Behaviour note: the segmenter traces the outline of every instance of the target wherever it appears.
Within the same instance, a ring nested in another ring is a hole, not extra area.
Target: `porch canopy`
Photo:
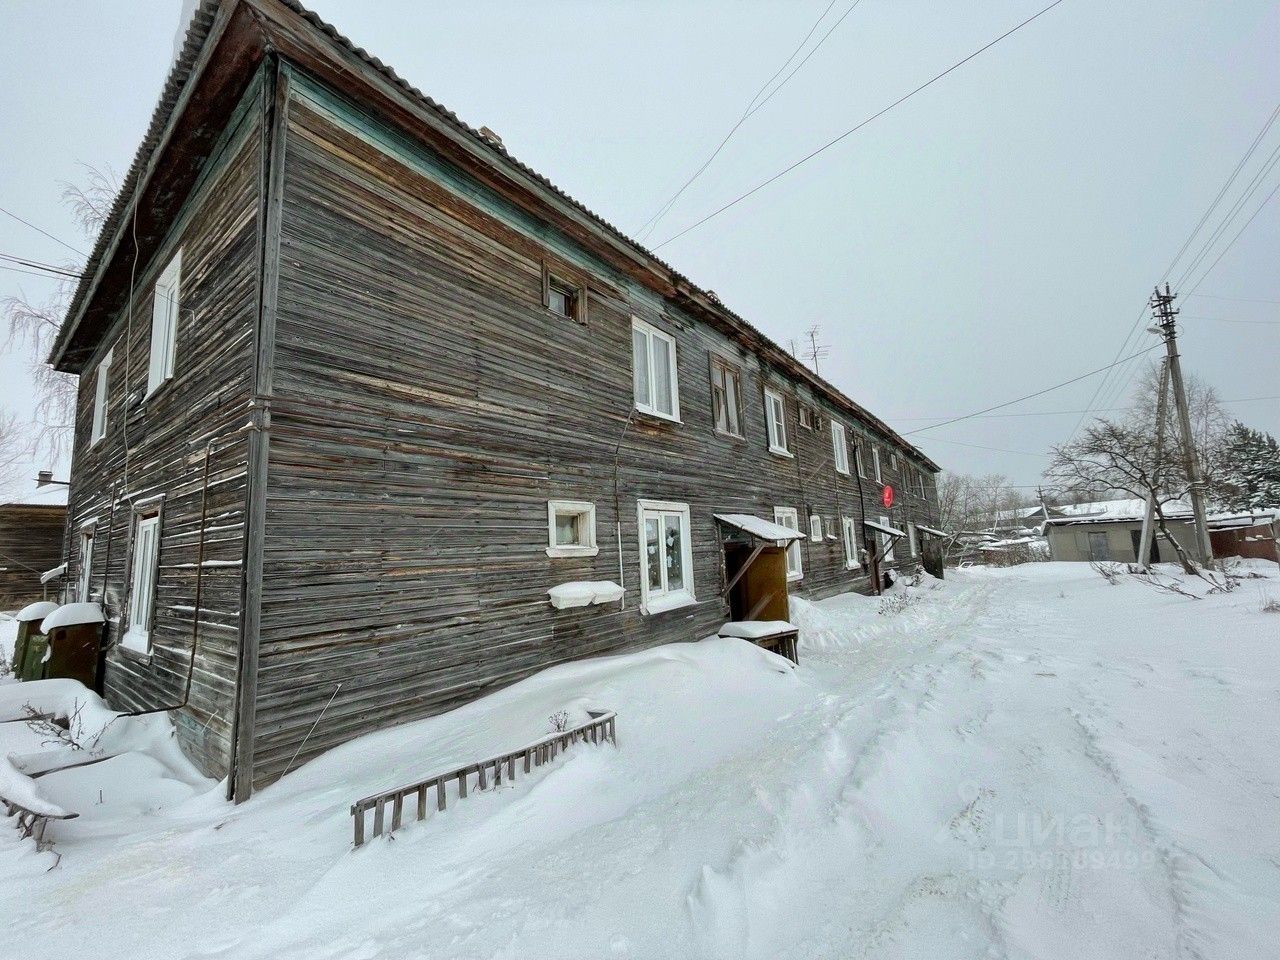
[[[945,532],[938,529],[926,526],[921,524],[917,524],[916,527],[918,531],[937,537],[944,538],[948,535]]]
[[[906,536],[904,531],[870,520],[864,520],[864,525],[878,532],[889,536],[902,538]]]
[[[740,530],[759,540],[780,543],[789,543],[796,540],[805,539],[806,535],[783,525],[751,515],[741,514],[716,514],[714,519]]]

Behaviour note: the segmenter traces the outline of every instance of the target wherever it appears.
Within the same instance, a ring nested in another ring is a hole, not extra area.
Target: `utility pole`
[[[1169,378],[1169,366],[1167,359],[1162,361],[1157,401],[1155,453],[1153,463],[1155,471],[1160,471],[1163,460],[1164,433],[1167,416],[1167,398]],[[1149,561],[1154,533],[1155,491],[1148,492],[1138,556],[1138,565],[1143,569],[1149,569],[1150,565]]]
[[[1167,350],[1168,375],[1172,385],[1181,429],[1184,464],[1190,487],[1190,494],[1195,523],[1196,541],[1205,568],[1213,568],[1212,548],[1207,526],[1202,483],[1194,443],[1186,394],[1180,364],[1180,356],[1178,352],[1175,319],[1179,311],[1173,307],[1174,298],[1167,283],[1163,294],[1157,285],[1150,303],[1158,324],[1152,331],[1162,336]]]

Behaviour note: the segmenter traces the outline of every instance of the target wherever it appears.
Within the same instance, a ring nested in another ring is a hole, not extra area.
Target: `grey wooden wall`
[[[45,598],[45,586],[40,583],[40,574],[62,563],[66,510],[62,506],[6,504],[0,506],[0,569],[0,610],[12,611]],[[54,581],[49,586],[48,594],[51,599],[56,599],[61,581]]]
[[[364,732],[450,708],[552,664],[594,654],[705,636],[726,619],[715,512],[744,512],[772,518],[774,506],[795,506],[807,531],[807,512],[934,521],[933,505],[901,489],[893,512],[878,507],[879,485],[836,474],[831,464],[830,409],[676,306],[610,271],[579,249],[443,166],[437,158],[299,78],[289,107],[264,556],[254,778],[259,785],[277,777],[314,724],[297,763]],[[651,616],[639,613],[636,499],[685,501],[691,508],[696,605]],[[681,425],[637,417],[622,436],[631,410],[631,319],[634,314],[670,333],[678,342]],[[581,559],[547,558],[547,499],[591,500],[596,504],[599,555]],[[741,365],[746,439],[722,438],[713,430],[708,364],[712,350]],[[846,571],[841,545],[806,544],[805,577],[794,592],[814,598],[868,586],[864,573]],[[614,517],[621,517],[625,609],[614,604],[555,612],[545,590],[569,580],[620,578]],[[552,315],[541,306],[542,264],[546,261],[592,287],[586,325]],[[762,384],[783,387],[797,457],[783,460],[766,452]],[[823,430],[809,434],[796,423],[797,390],[824,412]],[[620,510],[614,508],[615,448]]]
[[[106,605],[109,641],[115,641],[126,605],[134,504],[163,497],[158,574],[150,657],[114,647],[107,659],[104,695],[119,709],[144,709],[180,702],[185,687],[194,627],[198,619],[198,651],[189,706],[173,715],[183,747],[206,774],[221,777],[228,771],[240,619],[245,510],[245,439],[240,429],[247,420],[259,273],[260,107],[253,89],[211,157],[162,248],[150,262],[138,263],[131,306],[124,305],[80,379],[69,503],[70,580],[78,577],[80,528],[89,523],[95,532],[90,591]],[[182,251],[181,294],[174,377],[145,400],[151,333],[152,288],[156,277],[179,247]],[[112,349],[106,437],[90,446],[97,363]],[[201,609],[196,612],[194,601],[205,452],[211,441]]]

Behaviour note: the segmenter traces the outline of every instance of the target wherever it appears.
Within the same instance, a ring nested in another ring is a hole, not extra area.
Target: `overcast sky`
[[[1272,0],[1213,2],[1067,0],[1050,13],[792,173],[657,252],[784,345],[816,323],[830,354],[820,363],[823,375],[903,432],[1033,392],[1111,362],[1147,296],[1280,99],[1280,5]],[[830,2],[421,3],[416,0],[312,0],[314,10],[468,122],[494,128],[511,151],[611,222],[633,233],[701,163]],[[80,162],[126,169],[156,101],[171,55],[179,2],[50,2],[0,5],[1,205],[80,249],[90,248],[60,201],[61,182],[81,179]],[[658,243],[840,134],[1044,6],[1047,0],[862,0],[779,93],[753,115],[649,238]],[[1183,362],[1229,400],[1280,395],[1280,199],[1277,194],[1202,284],[1184,305]],[[974,419],[911,437],[944,467],[962,472],[1002,472],[1021,485],[1037,483],[1048,446],[1069,436],[1079,414]],[[59,263],[74,255],[56,243],[0,214],[0,252]],[[25,352],[11,345],[0,364],[0,404],[28,418]],[[1082,411],[1099,384],[1095,377],[1001,412]],[[1231,403],[1230,412],[1280,435],[1280,400]],[[0,295],[53,293],[52,281],[0,270]],[[1280,178],[1274,169],[1203,265],[1208,266]],[[1280,143],[1278,122],[1241,178],[1246,184]],[[836,0],[810,47],[853,1]],[[1121,403],[1124,375],[1097,402]]]

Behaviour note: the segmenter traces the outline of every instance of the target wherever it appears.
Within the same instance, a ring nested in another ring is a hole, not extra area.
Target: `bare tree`
[[[4,415],[0,414],[0,491],[5,491],[15,483],[19,465],[27,450],[27,445],[15,416],[11,414]]]
[[[1153,436],[1145,427],[1096,418],[1073,442],[1052,448],[1052,460],[1045,474],[1047,480],[1058,487],[1088,495],[1103,495],[1119,491],[1142,500],[1151,498],[1158,527],[1177,554],[1185,572],[1192,575],[1198,572],[1187,553],[1169,531],[1164,511],[1165,506],[1186,496],[1189,490],[1189,483],[1179,457],[1166,450],[1160,458],[1156,457]]]
[[[74,422],[77,378],[53,370],[46,361],[75,289],[75,281],[69,278],[59,282],[56,292],[42,301],[19,295],[0,299],[0,313],[8,330],[8,344],[28,349],[31,361],[30,372],[36,404],[35,432],[29,443],[29,452],[55,459],[65,452]],[[102,170],[85,165],[85,180],[81,185],[64,183],[62,197],[88,240],[94,238],[104,222],[119,188],[117,176],[109,169]],[[78,271],[83,266],[78,263],[67,263],[67,270]]]
[[[1222,452],[1232,420],[1223,408],[1216,389],[1193,374],[1183,374],[1194,441],[1201,474],[1212,493],[1218,486]],[[1125,415],[1125,422],[1153,439],[1156,434],[1156,421],[1162,364],[1158,361],[1148,364],[1142,371],[1131,395],[1129,408]],[[1178,452],[1181,432],[1174,403],[1168,402],[1166,412],[1165,437],[1170,456],[1181,457]]]

